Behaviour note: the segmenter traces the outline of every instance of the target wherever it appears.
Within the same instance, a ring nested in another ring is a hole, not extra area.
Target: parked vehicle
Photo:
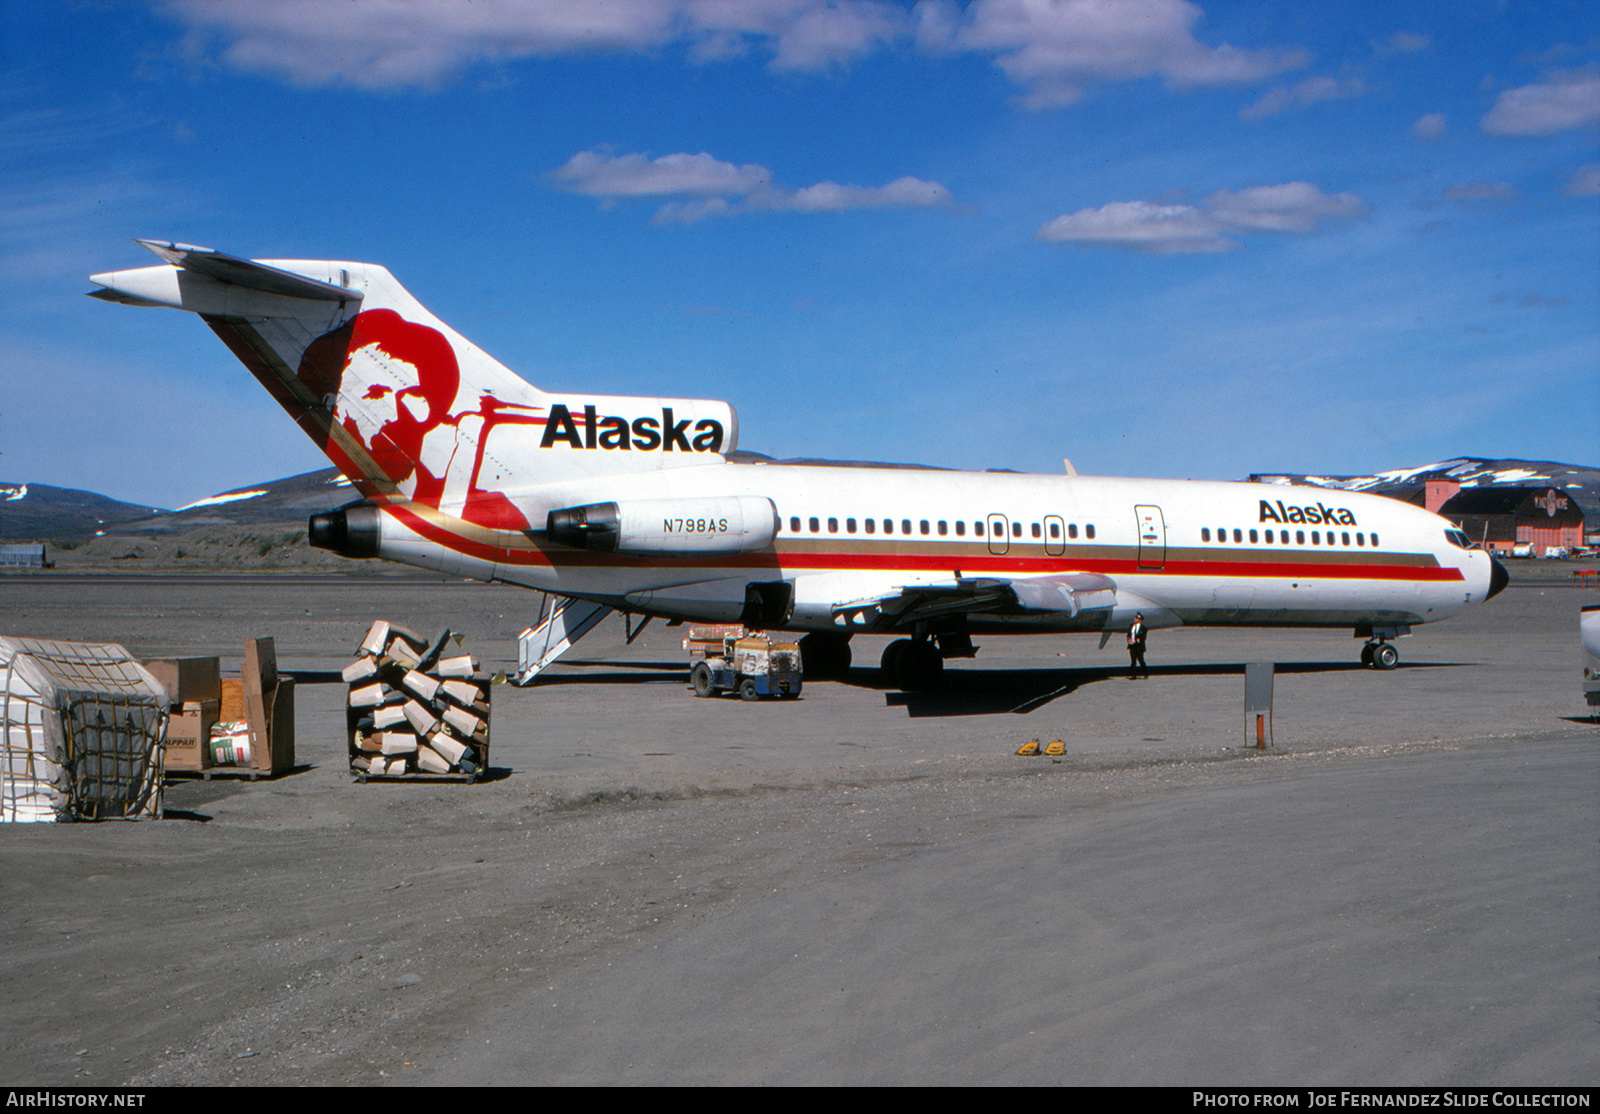
[[[706,697],[737,690],[742,699],[753,701],[767,695],[790,699],[798,697],[802,686],[802,669],[800,649],[798,643],[774,642],[764,635],[725,638],[720,653],[709,653],[691,669],[691,683],[697,696]]]
[[[1580,640],[1586,661],[1583,672],[1583,690],[1592,720],[1600,720],[1600,606],[1583,607],[1580,612]]]

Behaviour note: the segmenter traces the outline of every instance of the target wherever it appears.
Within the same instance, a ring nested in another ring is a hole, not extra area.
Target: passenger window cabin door
[[[1047,556],[1060,556],[1064,554],[1065,546],[1065,526],[1063,520],[1058,516],[1051,515],[1044,519],[1045,534],[1044,543],[1045,552]]]
[[[1138,531],[1138,566],[1140,570],[1161,570],[1164,566],[1166,551],[1166,542],[1164,518],[1159,507],[1152,505],[1137,505],[1135,509]]]
[[[1008,519],[1004,516],[999,514],[990,514],[987,518],[988,547],[991,554],[1002,555],[1008,552],[1010,535]]]

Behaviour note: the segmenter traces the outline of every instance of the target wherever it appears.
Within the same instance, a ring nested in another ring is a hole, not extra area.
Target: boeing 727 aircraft
[[[824,675],[848,668],[853,634],[897,634],[882,658],[885,672],[906,689],[929,686],[948,659],[974,656],[974,634],[1096,632],[1104,642],[1142,612],[1147,628],[1187,625],[1346,628],[1367,639],[1362,660],[1383,669],[1399,662],[1393,638],[1481,603],[1506,587],[1507,572],[1449,522],[1418,507],[1374,495],[1255,484],[775,463],[736,459],[738,419],[728,402],[547,393],[525,382],[437,319],[378,265],[322,261],[254,261],[177,243],[139,241],[165,264],[92,276],[99,299],[196,312],[360,491],[363,500],[311,520],[311,544],[351,557],[386,559],[472,579],[512,583],[636,615],[802,631],[808,671]]]

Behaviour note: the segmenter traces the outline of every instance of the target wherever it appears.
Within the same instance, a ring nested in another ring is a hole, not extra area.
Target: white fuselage
[[[1117,583],[1118,606],[1110,612],[970,616],[972,631],[1120,629],[1137,609],[1150,625],[1401,627],[1449,618],[1490,594],[1490,556],[1452,543],[1448,522],[1414,506],[1378,496],[1265,484],[962,472],[915,468],[716,463],[668,471],[598,478],[528,490],[513,498],[533,522],[555,507],[620,499],[684,499],[755,495],[770,499],[779,520],[775,539],[764,551],[733,556],[669,558],[598,554],[539,544],[496,554],[461,552],[440,565],[438,549],[419,538],[419,563],[464,575],[510,582],[640,612],[690,620],[729,621],[740,615],[749,581],[790,581],[795,586],[791,630],[852,630],[849,600],[871,600],[899,588],[976,577],[1018,579],[1084,572],[1108,575]],[[385,555],[401,556],[404,549],[386,537]]]

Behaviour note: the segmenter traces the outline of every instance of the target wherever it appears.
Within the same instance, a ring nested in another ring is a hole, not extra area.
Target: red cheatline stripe
[[[964,575],[983,574],[1035,576],[1067,572],[1181,576],[1441,582],[1463,581],[1460,569],[1368,560],[1362,563],[1301,561],[1169,561],[1160,569],[1141,568],[1130,547],[1126,558],[1010,557],[990,554],[980,548],[971,553],[901,554],[786,552],[666,559],[673,567],[738,568],[832,571],[879,570],[897,572],[961,570]],[[596,554],[575,550],[547,551],[528,544],[523,535],[507,535],[516,547],[491,545],[448,531],[400,504],[389,504],[384,508],[419,535],[456,552],[490,562],[527,567],[541,566],[638,568],[661,564],[659,559]]]

